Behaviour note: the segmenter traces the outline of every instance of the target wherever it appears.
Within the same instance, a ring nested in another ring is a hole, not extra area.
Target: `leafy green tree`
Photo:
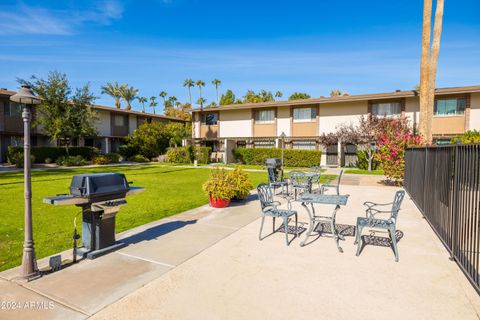
[[[128,136],[126,139],[127,145],[130,150],[134,150],[138,153],[148,158],[152,158],[164,153],[168,147],[170,138],[166,131],[166,124],[159,122],[153,122],[151,123],[145,123],[140,126],[134,131],[133,136]]]
[[[280,91],[276,91],[275,96],[275,98],[281,98],[283,95],[284,94]]]
[[[332,97],[336,96],[340,96],[342,95],[342,91],[338,89],[332,89],[330,93],[331,98]]]
[[[190,79],[186,79],[183,84],[184,87],[187,87],[188,91],[189,101],[190,105],[192,105],[191,90],[190,88],[195,86],[195,84],[193,80],[189,78]]]
[[[126,84],[122,84],[122,86],[120,88],[120,92],[121,96],[126,103],[126,110],[131,110],[131,102],[137,97],[138,93],[138,89],[135,88]]]
[[[114,98],[115,100],[115,105],[117,109],[121,109],[121,102],[120,104],[121,95],[119,83],[115,81],[112,85],[112,83],[108,83],[105,85],[101,87],[101,92],[102,94],[106,94]]]
[[[191,137],[191,125],[189,122],[186,126],[182,123],[174,122],[169,122],[165,127],[166,134],[169,138],[169,146],[172,147],[176,147],[181,145],[182,144],[182,140]]]
[[[230,105],[235,103],[235,99],[236,99],[235,95],[232,90],[228,89],[225,93],[221,95],[220,101],[220,105]]]
[[[68,155],[68,149],[73,140],[86,137],[97,136],[97,131],[95,124],[97,117],[97,113],[90,107],[94,102],[95,98],[87,84],[72,91],[66,75],[55,71],[49,73],[48,77],[46,80],[32,76],[31,81],[19,79],[20,84],[27,84],[31,86],[33,90],[43,101],[37,107],[38,116],[35,122],[36,125],[41,125],[43,130],[50,138],[52,142],[60,142],[65,145]]]
[[[312,97],[306,93],[296,92],[295,92],[287,99],[290,100],[297,100],[308,99]]]
[[[155,114],[155,107],[159,104],[156,102],[156,98],[155,96],[151,96],[150,99],[150,104],[149,104],[150,106],[153,110],[153,114]]]
[[[143,97],[137,97],[137,99],[142,105],[142,112],[145,113],[145,102],[147,102],[147,98]]]
[[[248,90],[243,98],[243,102],[246,103],[256,103],[263,102],[274,101],[273,95],[270,91],[262,90],[258,93],[256,93],[252,90]]]
[[[216,102],[218,105],[219,101],[218,88],[221,83],[222,82],[218,79],[214,79],[213,81],[212,79],[212,84],[214,84],[216,91]]]

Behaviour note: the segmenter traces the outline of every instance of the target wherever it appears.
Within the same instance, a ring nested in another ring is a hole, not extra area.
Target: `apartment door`
[[[326,151],[326,164],[330,166],[337,166],[338,164],[338,148],[337,144],[333,144],[335,145],[331,145],[327,146]]]
[[[352,167],[356,166],[357,158],[356,151],[357,153],[357,146],[353,144],[347,144],[343,146],[343,148],[344,154],[342,158],[343,161],[342,166]]]

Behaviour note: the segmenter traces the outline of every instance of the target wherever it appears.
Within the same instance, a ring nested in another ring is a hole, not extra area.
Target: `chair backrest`
[[[341,181],[342,176],[344,172],[343,168],[340,172],[340,173],[337,180],[336,185],[339,186]]]
[[[260,201],[262,211],[267,207],[271,207],[274,200],[273,199],[273,195],[272,190],[269,185],[270,184],[264,183],[262,183],[257,186],[257,191],[258,197]]]
[[[292,182],[293,185],[304,185],[308,183],[308,180],[304,172],[298,171],[292,171],[289,173],[289,177]]]
[[[277,182],[277,175],[274,168],[269,167],[267,168],[268,176],[268,182],[271,183]]]
[[[405,191],[403,190],[398,190],[395,195],[392,206],[391,218],[395,219],[396,220],[397,219],[400,208],[405,195]]]

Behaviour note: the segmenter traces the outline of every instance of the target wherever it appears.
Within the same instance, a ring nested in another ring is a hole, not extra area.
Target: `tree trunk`
[[[188,94],[189,96],[190,108],[194,107],[192,105],[191,93],[190,86],[188,86]]]
[[[115,98],[115,105],[117,109],[120,109],[121,105],[120,107],[120,99],[119,98]]]
[[[434,25],[433,34],[433,38],[430,57],[429,63],[428,78],[428,97],[427,124],[427,134],[425,138],[427,143],[430,144],[432,143],[432,127],[431,129],[433,114],[434,104],[437,67],[440,47],[440,41],[442,29],[442,25],[444,4],[444,0],[437,0],[436,7]]]
[[[423,20],[422,35],[422,50],[421,55],[420,78],[420,115],[419,128],[420,134],[426,137],[428,133],[427,128],[428,100],[428,87],[429,83],[428,78],[430,50],[431,25],[432,0],[424,0]]]

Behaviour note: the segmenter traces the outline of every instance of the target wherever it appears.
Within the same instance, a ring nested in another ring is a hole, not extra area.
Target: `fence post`
[[[459,189],[458,178],[459,176],[458,171],[460,166],[458,165],[459,151],[459,140],[455,145],[454,160],[453,177],[454,181],[453,186],[453,197],[452,218],[452,230],[451,228],[452,245],[450,257],[450,260],[455,261],[455,253],[457,233],[458,230],[457,226],[458,218],[457,220],[458,214],[458,187]]]
[[[427,183],[427,170],[428,152],[428,148],[429,147],[425,146],[425,152],[424,169],[424,173],[423,186],[422,184],[423,190],[423,196],[422,207],[421,214],[422,212],[422,217],[425,218],[425,211],[426,195],[426,191],[427,189],[425,184]]]

